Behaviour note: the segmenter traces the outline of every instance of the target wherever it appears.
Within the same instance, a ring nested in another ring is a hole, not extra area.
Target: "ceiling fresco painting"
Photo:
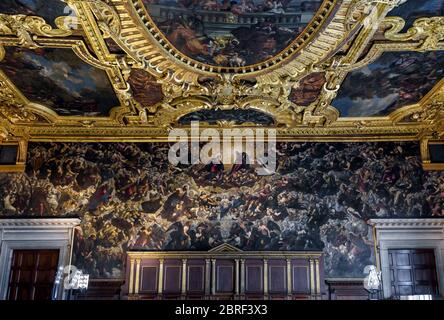
[[[11,15],[16,15],[21,14],[26,15],[39,16],[43,17],[48,24],[55,26],[54,22],[57,17],[71,15],[73,14],[73,10],[65,3],[59,0],[2,0],[0,3],[0,13]]]
[[[194,59],[207,64],[221,66],[242,67],[264,61],[274,56],[285,48],[300,34],[309,23],[319,8],[322,1],[289,0],[278,1],[268,0],[209,0],[205,1],[181,0],[142,0],[145,5],[150,16],[170,42],[182,53]]]
[[[8,0],[0,3],[0,82],[0,140],[76,141],[166,141],[172,127],[177,125],[188,130],[185,124],[194,119],[205,122],[199,129],[229,127],[244,128],[261,126],[276,129],[279,140],[351,141],[434,140],[444,139],[444,73],[444,0],[386,0],[382,1],[340,0],[307,1],[295,0],[125,0],[66,0],[62,1]],[[59,18],[70,14],[68,27]],[[65,10],[66,5],[74,11]]]
[[[426,53],[410,52],[395,52],[385,53],[375,62],[349,74],[342,85],[337,98],[333,101],[333,105],[340,111],[342,117],[386,116],[401,107],[416,103],[420,101],[444,76],[444,50]]]
[[[60,115],[69,116],[83,115],[88,116],[107,116],[112,108],[120,105],[105,71],[99,70],[85,63],[70,49],[57,49],[49,48],[32,50],[15,47],[5,47],[5,57],[0,63],[0,68],[13,82],[26,97],[33,102],[45,105]]]

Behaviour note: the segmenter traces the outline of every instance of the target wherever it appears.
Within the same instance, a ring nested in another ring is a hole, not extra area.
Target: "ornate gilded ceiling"
[[[201,120],[201,127],[268,127],[277,129],[278,137],[283,140],[348,141],[375,140],[418,140],[439,139],[444,133],[444,0],[232,0],[1,0],[0,8],[0,140],[65,141],[142,141],[165,140],[171,127],[188,127],[191,120]]]

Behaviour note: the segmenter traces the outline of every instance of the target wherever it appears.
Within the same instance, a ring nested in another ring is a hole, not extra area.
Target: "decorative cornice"
[[[53,228],[71,228],[79,225],[81,221],[79,218],[28,218],[16,218],[18,219],[6,218],[7,219],[0,218],[0,229],[3,229],[19,227],[40,228],[50,227]]]
[[[434,228],[438,227],[440,228],[444,228],[444,219],[434,218],[418,218],[414,219],[371,219],[367,222],[371,225],[375,226],[377,230],[381,229],[404,228]]]

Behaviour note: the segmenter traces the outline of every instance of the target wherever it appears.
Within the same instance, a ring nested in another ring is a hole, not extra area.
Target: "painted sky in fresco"
[[[321,5],[322,1],[286,0],[208,0],[204,1],[182,0],[142,0],[152,19],[175,47],[184,54],[198,61],[212,65],[232,67],[241,67],[258,63],[274,56],[287,47],[305,28]]]
[[[406,20],[406,24],[405,29],[411,27],[414,21],[419,18],[423,17],[440,16],[444,16],[444,0],[408,0],[407,2],[400,6],[389,12],[388,16],[399,16]]]
[[[33,50],[14,47],[6,47],[6,55],[4,60],[0,62],[0,69],[11,79],[14,84],[30,101],[42,104],[56,111],[59,115],[74,116],[78,115],[93,116],[105,116],[109,114],[110,109],[120,104],[113,90],[106,72],[95,68],[82,61],[71,49],[55,49],[49,48]]]
[[[337,97],[331,104],[341,112],[341,117],[378,116],[384,116],[401,107],[419,102],[444,76],[444,51],[422,53],[416,52],[392,52],[384,53],[379,59],[367,66],[350,73],[342,85]]]
[[[16,14],[35,15],[43,17],[48,23],[54,26],[54,21],[57,17],[69,15],[73,13],[72,9],[65,3],[59,0],[0,0],[0,13],[11,14]]]

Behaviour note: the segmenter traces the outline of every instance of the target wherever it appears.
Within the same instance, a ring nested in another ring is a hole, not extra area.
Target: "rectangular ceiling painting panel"
[[[30,101],[41,104],[64,116],[107,116],[112,108],[120,105],[107,75],[105,71],[97,69],[84,62],[70,49],[57,49],[49,48],[33,50],[14,47],[6,47],[6,56],[0,63],[0,68],[11,80],[14,84]]]
[[[349,74],[342,85],[337,97],[331,104],[338,109],[343,117],[385,116],[402,107],[419,102],[444,76],[444,50],[424,53],[416,52],[387,52],[374,62]]]

